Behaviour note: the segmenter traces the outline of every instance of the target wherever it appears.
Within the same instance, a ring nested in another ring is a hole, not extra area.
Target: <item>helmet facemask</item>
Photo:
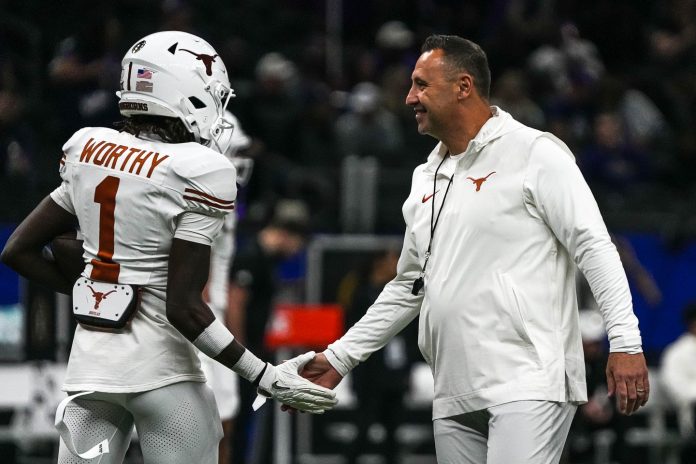
[[[245,133],[236,117],[229,111],[225,109],[224,116],[226,123],[230,125],[230,129],[225,129],[222,134],[219,143],[220,148],[224,149],[223,153],[235,166],[237,173],[236,181],[238,185],[245,186],[249,181],[253,168],[254,160],[242,153],[251,146],[252,142],[251,138]]]
[[[232,97],[235,97],[234,90],[222,83],[218,83],[213,91],[214,99],[218,113],[218,117],[214,121],[209,130],[209,144],[206,145],[223,154],[227,151],[232,140],[232,133],[234,129],[234,123],[232,119],[227,116],[226,107]]]

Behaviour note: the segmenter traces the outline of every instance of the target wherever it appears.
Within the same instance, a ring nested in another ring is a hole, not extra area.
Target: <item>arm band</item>
[[[253,381],[252,384],[253,385],[256,387],[258,387],[260,383],[263,376],[267,370],[268,366],[268,364],[266,364],[263,369],[256,377]]]
[[[247,349],[245,351],[237,362],[232,368],[232,370],[250,382],[254,382],[259,376],[259,381],[261,376],[260,374],[265,371],[267,367],[267,363],[264,362]]]
[[[234,339],[234,337],[230,331],[216,318],[194,341],[193,344],[202,352],[211,358],[214,358],[222,352]]]

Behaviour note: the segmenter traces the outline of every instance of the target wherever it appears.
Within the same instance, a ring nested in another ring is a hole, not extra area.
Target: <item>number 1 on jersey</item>
[[[95,188],[94,202],[100,204],[99,225],[99,249],[97,255],[97,259],[92,259],[91,263],[93,267],[90,277],[96,280],[118,283],[120,269],[120,265],[112,261],[114,252],[114,237],[115,217],[116,195],[120,182],[120,178],[113,176],[108,176]]]

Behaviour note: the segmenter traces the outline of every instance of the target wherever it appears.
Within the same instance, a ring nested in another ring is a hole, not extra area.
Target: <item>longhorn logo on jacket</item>
[[[491,175],[496,173],[495,170],[484,177],[480,178],[476,178],[468,177],[466,178],[470,180],[476,185],[476,192],[480,191],[482,185]]]

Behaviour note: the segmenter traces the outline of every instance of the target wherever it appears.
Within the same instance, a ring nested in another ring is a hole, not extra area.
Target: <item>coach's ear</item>
[[[462,100],[470,97],[474,91],[473,78],[470,74],[466,73],[461,73],[458,78],[457,83],[459,92],[458,93],[458,99]]]

